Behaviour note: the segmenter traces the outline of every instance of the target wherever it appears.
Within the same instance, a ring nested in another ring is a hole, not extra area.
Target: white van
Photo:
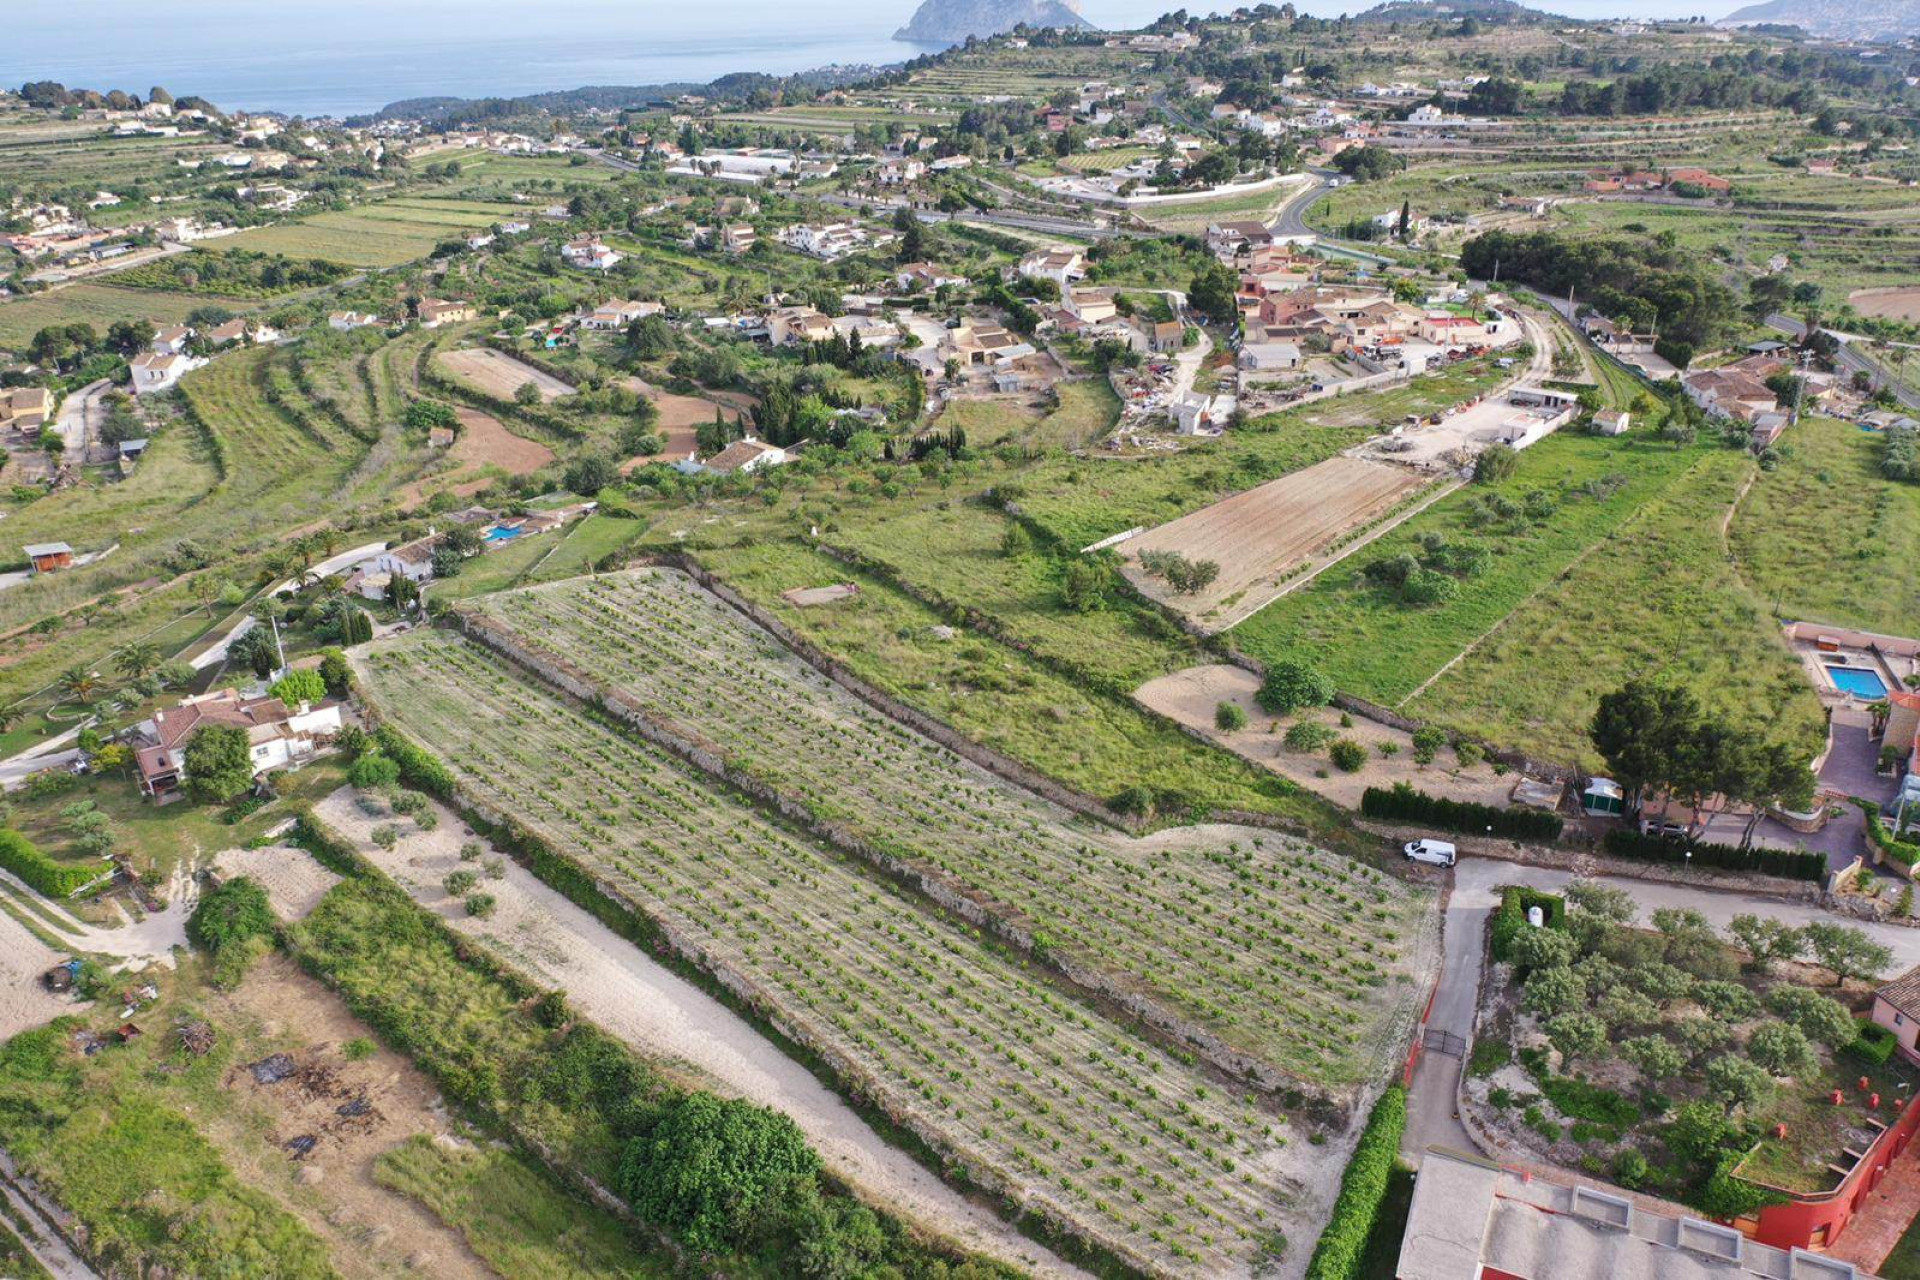
[[[1456,847],[1451,843],[1430,839],[1423,839],[1410,842],[1403,846],[1403,852],[1409,860],[1444,867],[1453,867],[1457,859]]]

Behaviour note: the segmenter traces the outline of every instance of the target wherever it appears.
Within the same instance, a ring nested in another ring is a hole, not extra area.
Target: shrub
[[[225,803],[244,793],[251,786],[253,778],[251,747],[246,731],[236,726],[220,724],[207,724],[198,729],[188,741],[183,754],[189,792],[198,803]]]
[[[344,697],[351,689],[351,671],[343,652],[337,648],[323,649],[319,673],[329,694],[336,697]]]
[[[1396,1085],[1388,1089],[1375,1106],[1344,1173],[1339,1196],[1307,1268],[1307,1280],[1358,1280],[1362,1259],[1388,1189],[1406,1119],[1406,1095],[1403,1086]]]
[[[1249,720],[1246,711],[1236,703],[1223,701],[1216,706],[1215,726],[1222,731],[1237,731],[1246,728]]]
[[[1897,1038],[1891,1030],[1876,1023],[1862,1020],[1858,1022],[1857,1036],[1845,1050],[1850,1057],[1873,1066],[1884,1066],[1891,1058],[1897,1046]]]
[[[355,1037],[342,1044],[342,1054],[349,1061],[357,1062],[365,1060],[375,1055],[377,1051],[377,1044],[369,1037]]]
[[[0,865],[49,898],[69,897],[112,871],[112,864],[104,860],[91,860],[82,864],[55,862],[22,834],[10,829],[0,829]]]
[[[1328,753],[1335,766],[1346,772],[1356,772],[1365,765],[1369,754],[1367,748],[1361,743],[1347,739],[1341,739],[1332,743]]]
[[[1617,1153],[1612,1163],[1613,1180],[1620,1186],[1632,1189],[1640,1185],[1645,1179],[1648,1173],[1648,1163],[1644,1155],[1632,1148],[1626,1148]]]
[[[269,687],[269,694],[278,698],[289,708],[296,708],[303,702],[309,703],[321,701],[328,693],[328,683],[319,670],[308,669],[289,672]]]
[[[1329,679],[1313,668],[1297,661],[1281,661],[1270,666],[1256,698],[1260,705],[1271,714],[1284,715],[1308,706],[1326,705],[1335,694],[1335,687]]]
[[[1432,763],[1447,741],[1445,732],[1432,726],[1423,726],[1412,733],[1412,758],[1418,763],[1423,765]]]
[[[481,857],[484,851],[483,846],[477,841],[468,840],[462,843],[459,849],[459,858],[463,861],[472,861]]]
[[[1539,906],[1542,910],[1547,929],[1561,929],[1565,928],[1565,901],[1562,897],[1519,886],[1505,886],[1502,891],[1501,904],[1495,914],[1491,931],[1490,949],[1495,961],[1509,961],[1512,957],[1514,940],[1528,928],[1526,917],[1528,908]]]
[[[497,906],[497,900],[494,895],[482,892],[468,894],[464,904],[468,914],[474,918],[485,919],[493,915]]]
[[[473,889],[478,884],[478,877],[475,872],[463,868],[449,873],[443,880],[443,886],[450,897],[461,897]]]
[[[1453,831],[1521,839],[1550,841],[1559,838],[1564,824],[1555,814],[1523,809],[1504,810],[1487,805],[1432,796],[1401,782],[1390,789],[1368,788],[1362,796],[1362,813],[1369,817],[1407,822]]]
[[[1300,721],[1290,726],[1283,737],[1283,743],[1290,750],[1308,752],[1320,750],[1334,737],[1334,730],[1316,721]]]
[[[250,877],[241,876],[220,884],[203,895],[189,919],[187,929],[189,939],[196,945],[216,955],[227,947],[255,938],[271,935],[276,924],[265,889]]]
[[[411,742],[390,725],[382,725],[375,735],[380,749],[399,763],[402,778],[410,785],[444,800],[454,797],[454,781],[451,773],[434,757]]]
[[[395,760],[375,750],[362,755],[350,764],[348,775],[350,783],[359,790],[374,791],[398,784],[401,773],[400,764]]]
[[[749,1239],[763,1211],[774,1207],[795,1184],[808,1180],[817,1172],[817,1159],[793,1121],[775,1110],[699,1091],[667,1107],[643,1133],[629,1141],[616,1174],[620,1191],[641,1215],[672,1230],[692,1248],[710,1252],[723,1250]]]

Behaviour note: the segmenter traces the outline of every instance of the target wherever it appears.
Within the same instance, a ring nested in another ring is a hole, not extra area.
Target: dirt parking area
[[[1152,529],[1119,545],[1127,576],[1144,592],[1212,630],[1224,630],[1267,603],[1296,569],[1351,529],[1367,523],[1431,480],[1400,466],[1340,456],[1277,479]],[[1142,554],[1154,551],[1173,552],[1194,560],[1218,563],[1219,575],[1204,591],[1179,594],[1163,579],[1147,574],[1141,565]]]
[[[76,1005],[69,997],[48,992],[41,983],[41,976],[54,964],[67,958],[46,945],[10,914],[0,911],[0,1042],[42,1025],[63,1014],[73,1012]]]
[[[1328,706],[1282,718],[1269,715],[1254,701],[1260,678],[1240,667],[1224,664],[1191,668],[1152,680],[1135,691],[1135,700],[1260,766],[1288,778],[1346,808],[1358,810],[1365,789],[1405,782],[1423,791],[1456,800],[1508,807],[1518,774],[1499,775],[1487,762],[1463,768],[1451,747],[1442,749],[1433,763],[1422,767],[1412,760],[1410,734],[1355,715],[1350,725],[1341,725],[1342,711]],[[1282,740],[1288,726],[1302,720],[1318,721],[1338,736],[1366,745],[1369,757],[1361,769],[1348,773],[1333,766],[1324,747],[1313,752],[1290,750]],[[1220,703],[1235,703],[1247,714],[1247,728],[1223,732],[1214,720]]]
[[[258,882],[266,892],[272,909],[283,923],[302,921],[340,879],[338,875],[321,866],[305,850],[289,845],[274,845],[255,849],[222,850],[215,858],[214,869],[224,877],[246,876]]]
[[[442,352],[436,358],[441,367],[486,394],[505,400],[512,400],[521,386],[531,384],[538,388],[543,401],[550,402],[574,393],[574,387],[515,358],[490,348],[477,347]]]
[[[1848,301],[1860,313],[1867,316],[1920,323],[1920,286],[1899,287],[1864,289],[1850,294]]]
[[[372,1036],[338,997],[278,952],[261,959],[236,992],[219,998],[211,1019],[239,1036],[238,1056],[221,1083],[231,1105],[203,1120],[242,1182],[271,1191],[327,1242],[334,1267],[353,1279],[415,1274],[461,1280],[481,1280],[495,1274],[469,1250],[460,1235],[407,1195],[381,1186],[375,1178],[375,1162],[418,1133],[447,1144],[463,1142],[454,1132],[437,1089],[405,1059],[382,1048],[356,1062],[349,1059],[342,1046]],[[312,1147],[296,1158],[296,1149],[310,1138]]]

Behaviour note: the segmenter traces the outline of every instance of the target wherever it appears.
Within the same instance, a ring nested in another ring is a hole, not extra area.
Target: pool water
[[[484,536],[486,541],[494,543],[499,543],[512,540],[520,536],[522,531],[516,528],[506,528],[496,527],[487,531]]]
[[[1841,691],[1866,700],[1877,700],[1886,697],[1887,687],[1881,677],[1874,671],[1849,667],[1841,667],[1828,665],[1826,670],[1835,687]]]

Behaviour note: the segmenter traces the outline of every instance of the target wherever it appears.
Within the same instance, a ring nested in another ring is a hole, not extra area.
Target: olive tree
[[[1804,1077],[1816,1066],[1816,1059],[1811,1043],[1798,1029],[1783,1022],[1773,1021],[1756,1028],[1748,1040],[1747,1051],[1754,1062],[1774,1075]]]
[[[1752,967],[1757,971],[1765,972],[1776,962],[1798,959],[1806,950],[1807,938],[1803,931],[1776,919],[1748,914],[1734,916],[1727,929],[1738,945],[1750,955]]]
[[[1550,1018],[1546,1024],[1547,1034],[1554,1047],[1561,1052],[1563,1065],[1594,1054],[1607,1044],[1607,1028],[1600,1018],[1591,1013],[1579,1012],[1566,1012]]]
[[[1709,1095],[1730,1109],[1744,1109],[1750,1111],[1759,1105],[1772,1093],[1773,1082],[1766,1070],[1745,1057],[1730,1054],[1720,1056],[1708,1063],[1703,1074],[1704,1084]]]
[[[1809,949],[1819,963],[1836,974],[1836,986],[1850,979],[1875,977],[1889,967],[1892,961],[1891,949],[1875,942],[1860,928],[1817,921],[1806,925],[1804,932]]]
[[[1837,1049],[1847,1047],[1858,1037],[1859,1027],[1851,1012],[1843,1005],[1808,988],[1783,984],[1768,995],[1767,1004],[1771,1010],[1810,1039]]]
[[[1584,982],[1567,967],[1556,967],[1537,970],[1526,981],[1523,994],[1523,1004],[1530,1011],[1543,1017],[1549,1017],[1583,1008],[1586,1002],[1587,994]]]
[[[1620,1045],[1621,1055],[1640,1069],[1647,1077],[1657,1082],[1677,1076],[1686,1066],[1689,1056],[1665,1036],[1649,1034],[1631,1038]]]

